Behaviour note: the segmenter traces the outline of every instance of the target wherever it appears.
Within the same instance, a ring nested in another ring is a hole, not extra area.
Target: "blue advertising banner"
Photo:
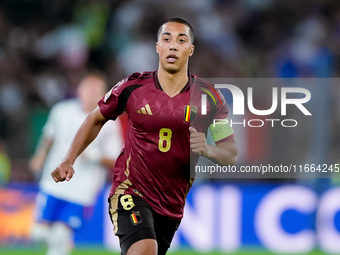
[[[200,251],[208,251],[217,250],[225,252],[235,252],[246,247],[254,247],[263,248],[280,253],[307,253],[316,248],[332,253],[340,253],[340,247],[340,187],[334,187],[327,190],[320,195],[312,188],[306,185],[290,184],[253,183],[237,184],[213,183],[197,183],[188,194],[183,220],[174,238],[171,249],[190,248]],[[0,241],[2,245],[17,243],[29,243],[29,232],[33,219],[35,198],[37,191],[37,187],[30,185],[17,185],[0,190]],[[113,233],[113,227],[107,212],[107,198],[109,186],[100,195],[93,212],[93,217],[75,236],[76,244],[99,245],[104,245],[112,250],[119,250],[118,240]]]

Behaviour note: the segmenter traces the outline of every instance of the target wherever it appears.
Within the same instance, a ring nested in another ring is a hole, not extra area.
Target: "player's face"
[[[194,53],[194,47],[191,42],[189,32],[189,27],[183,24],[174,22],[170,22],[163,25],[162,30],[159,36],[158,41],[156,44],[156,50],[159,55],[159,67],[170,73],[175,73],[180,71],[184,68],[187,68],[189,57]]]

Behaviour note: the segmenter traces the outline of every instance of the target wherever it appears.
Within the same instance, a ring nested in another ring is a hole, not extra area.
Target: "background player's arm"
[[[85,120],[77,132],[65,157],[61,164],[52,172],[52,178],[57,182],[66,180],[69,181],[72,177],[74,173],[73,165],[78,156],[82,153],[91,142],[96,138],[102,127],[108,120],[100,113],[99,106],[96,109],[89,113]]]
[[[53,144],[53,139],[45,136],[43,135],[40,139],[39,144],[37,148],[35,153],[31,159],[29,163],[29,168],[35,173],[39,172],[42,168],[46,158]]]
[[[91,162],[102,166],[108,169],[112,169],[114,166],[116,161],[114,158],[106,156],[100,151],[99,151],[97,147],[93,148],[89,147],[90,148],[86,148],[86,150],[81,153],[80,157],[88,162]]]
[[[101,161],[101,165],[109,169],[112,169],[115,165],[116,160],[113,160],[109,158],[104,156],[105,157],[102,157]]]
[[[204,156],[216,163],[224,165],[234,165],[237,160],[237,149],[234,138],[225,142],[217,143],[216,147],[207,143],[205,134],[201,132],[197,132],[195,128],[191,127],[190,126],[189,130],[191,134],[190,139],[191,148],[194,153],[198,153],[199,155]]]

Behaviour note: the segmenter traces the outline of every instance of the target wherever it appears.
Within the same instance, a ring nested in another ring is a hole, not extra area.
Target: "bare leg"
[[[157,255],[157,244],[156,240],[152,239],[143,239],[131,245],[131,246],[128,250],[127,255]]]

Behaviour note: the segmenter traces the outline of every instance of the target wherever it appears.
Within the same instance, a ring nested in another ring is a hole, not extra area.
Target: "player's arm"
[[[234,138],[232,138],[224,142],[217,143],[216,146],[211,145],[207,143],[205,134],[201,132],[197,132],[195,128],[191,127],[190,126],[189,130],[191,134],[190,139],[191,148],[194,153],[198,153],[199,155],[204,156],[216,163],[224,165],[234,165],[237,161],[237,149]]]
[[[78,156],[82,153],[91,142],[96,138],[102,127],[107,121],[107,120],[101,113],[98,106],[96,109],[89,113],[85,120],[77,132],[65,157],[62,162],[51,174],[55,182],[63,181],[65,180],[69,181],[72,177],[74,173],[73,165]]]

